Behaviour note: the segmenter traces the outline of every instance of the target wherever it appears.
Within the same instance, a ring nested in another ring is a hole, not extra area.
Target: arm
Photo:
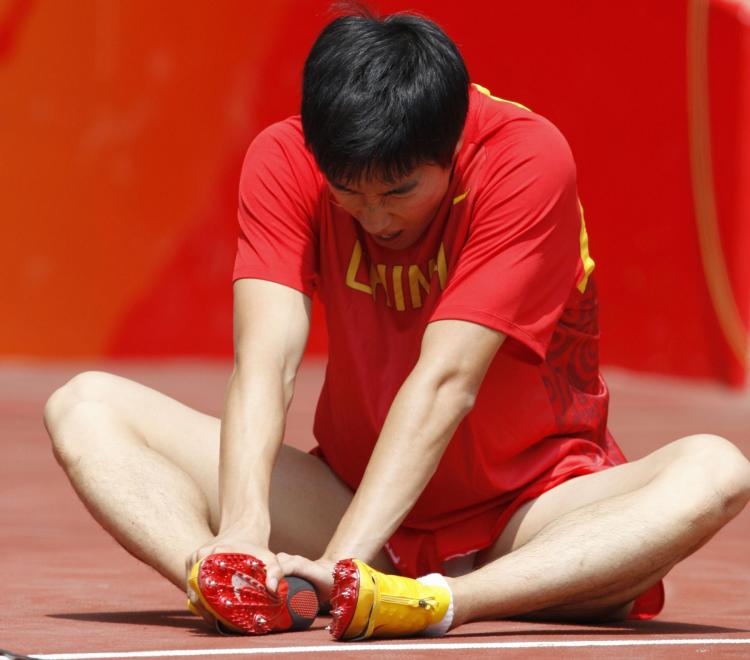
[[[472,407],[477,393],[488,367],[505,338],[504,334],[474,323],[452,320],[429,323],[423,338],[419,360],[399,391],[392,405],[358,490],[329,544],[324,557],[331,561],[346,557],[357,557],[367,562],[376,554],[409,512],[436,469],[441,457],[457,426]]]
[[[234,284],[234,316],[235,350],[234,369],[229,382],[221,428],[221,442],[219,476],[219,494],[221,513],[219,532],[215,540],[197,551],[189,560],[189,564],[212,552],[235,550],[254,553],[268,565],[268,587],[273,589],[281,573],[274,557],[268,550],[270,527],[269,502],[271,475],[283,437],[287,411],[292,398],[294,383],[309,331],[310,299],[302,293],[288,287],[262,280],[240,279]]]

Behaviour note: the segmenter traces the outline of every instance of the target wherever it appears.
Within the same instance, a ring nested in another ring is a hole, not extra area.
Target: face
[[[362,181],[345,185],[329,181],[329,186],[336,203],[353,216],[378,245],[392,249],[403,249],[411,246],[419,239],[434,217],[449,187],[451,169],[433,164],[426,164],[418,167],[405,177],[395,182],[387,183],[377,180]]]

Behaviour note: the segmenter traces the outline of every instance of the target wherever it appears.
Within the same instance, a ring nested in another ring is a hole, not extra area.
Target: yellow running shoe
[[[451,607],[452,591],[446,586],[428,585],[417,580],[400,576],[383,574],[357,559],[346,559],[338,562],[333,570],[334,583],[331,600],[332,623],[329,631],[336,640],[363,640],[372,637],[396,637],[412,635],[424,632],[427,628],[442,621]]]

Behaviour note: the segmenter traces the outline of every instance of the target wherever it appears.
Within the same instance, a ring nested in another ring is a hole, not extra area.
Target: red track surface
[[[0,519],[3,583],[0,599],[0,647],[20,653],[45,654],[203,649],[208,650],[299,648],[292,656],[302,655],[302,647],[332,644],[321,617],[311,631],[258,638],[229,638],[216,636],[184,609],[184,595],[148,568],[135,561],[98,527],[78,500],[52,457],[41,417],[44,400],[54,388],[79,371],[96,366],[141,381],[203,411],[218,414],[230,365],[200,362],[130,363],[112,364],[6,364],[0,368]],[[443,650],[439,658],[453,653],[469,657],[491,654],[507,658],[574,658],[750,657],[750,642],[728,645],[729,640],[750,640],[750,559],[746,550],[750,532],[750,510],[746,510],[703,549],[676,568],[667,579],[667,605],[656,621],[620,626],[545,625],[511,621],[476,623],[464,626],[439,641],[407,640],[421,645],[416,649],[383,648],[381,656],[431,657],[443,643],[576,642],[587,640],[639,643],[663,639],[683,640],[678,646],[562,647]],[[750,455],[750,396],[711,386],[698,386],[613,372],[608,377],[613,393],[610,427],[630,458],[636,458],[679,436],[712,431],[728,437]],[[303,367],[288,427],[287,441],[305,449],[312,445],[310,425],[322,373],[322,365],[312,362]],[[334,657],[365,657],[361,652],[344,652]],[[683,643],[702,639],[718,640],[723,644]],[[369,643],[371,653],[388,642]]]

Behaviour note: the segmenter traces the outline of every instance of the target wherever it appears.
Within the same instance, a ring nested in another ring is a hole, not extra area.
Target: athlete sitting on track
[[[458,49],[436,25],[418,16],[394,15],[381,19],[363,13],[337,17],[320,34],[305,63],[302,113],[263,130],[248,150],[240,181],[240,235],[234,273],[235,362],[221,422],[141,385],[104,372],[81,373],[51,396],[44,414],[57,457],[92,514],[126,549],[181,588],[195,563],[216,552],[246,553],[264,562],[271,594],[285,574],[309,579],[325,601],[334,590],[334,634],[342,639],[425,631],[438,634],[473,619],[519,616],[558,620],[608,620],[654,616],[663,605],[662,577],[742,510],[750,495],[750,466],[727,440],[706,434],[682,438],[628,464],[607,430],[608,391],[598,371],[597,296],[573,157],[563,136],[543,117],[471,83]],[[310,455],[281,444],[286,417],[310,324],[312,294],[324,302],[330,342],[328,367],[313,426],[319,447]],[[360,610],[343,612],[346,597]],[[374,599],[363,614],[363,597]]]

